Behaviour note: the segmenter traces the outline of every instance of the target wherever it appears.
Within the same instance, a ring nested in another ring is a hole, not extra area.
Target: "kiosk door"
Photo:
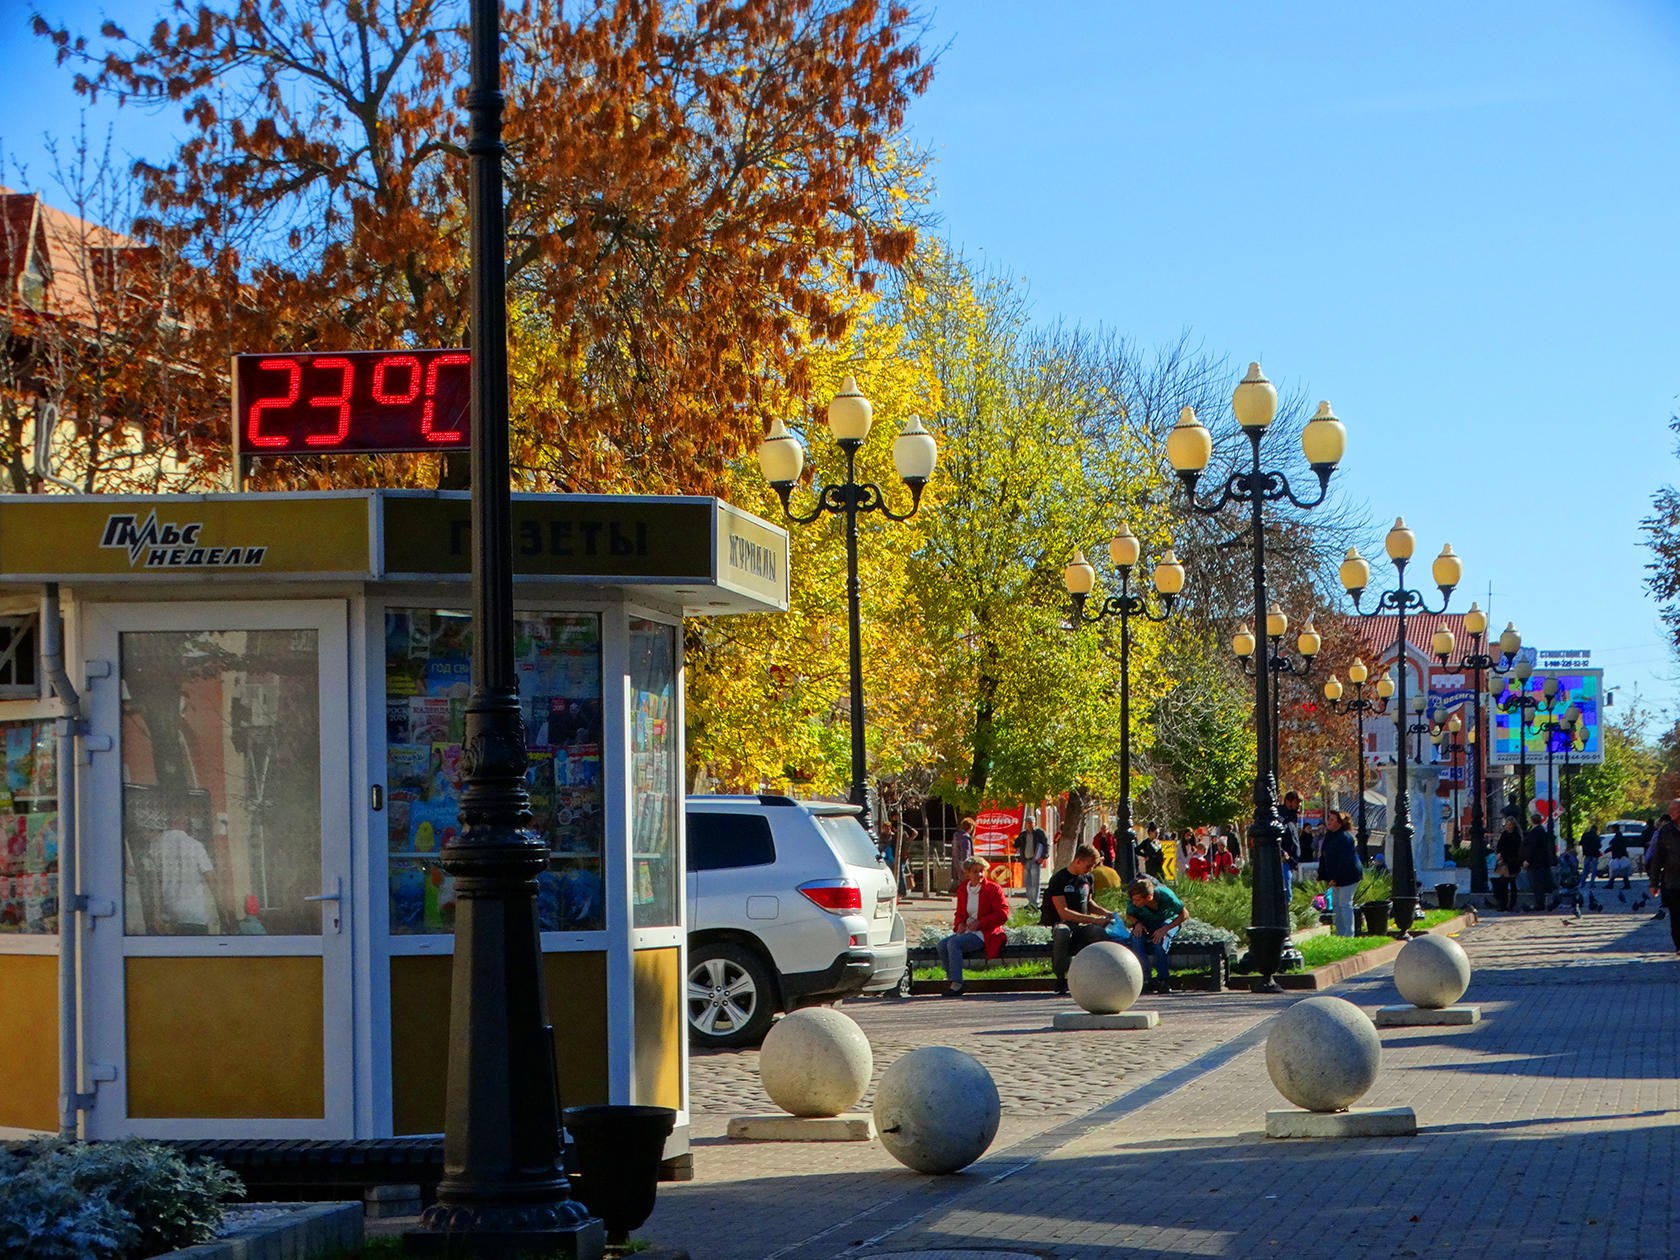
[[[95,1091],[88,1136],[345,1137],[353,1132],[347,662],[347,608],[342,601],[104,604],[89,609],[84,636],[91,734],[82,790],[82,887],[91,900],[85,954],[85,1072]]]

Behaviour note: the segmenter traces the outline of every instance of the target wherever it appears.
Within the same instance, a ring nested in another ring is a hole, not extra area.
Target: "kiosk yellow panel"
[[[681,1050],[686,1031],[679,949],[674,947],[636,951],[633,956],[635,1063],[635,1085],[633,1101],[639,1104],[683,1108]]]
[[[0,1064],[6,1064],[6,1084],[0,1091],[0,1127],[57,1131],[58,1060],[57,955],[0,955]]]
[[[322,958],[318,957],[132,957],[126,961],[128,1112],[132,1118],[323,1118],[325,1110]]]
[[[443,1129],[446,1091],[452,956],[396,956],[391,959],[391,1031],[393,1132],[398,1135],[437,1133]],[[555,1029],[556,1062],[562,1106],[610,1102],[606,968],[605,953],[545,953],[545,990],[549,1018]]]

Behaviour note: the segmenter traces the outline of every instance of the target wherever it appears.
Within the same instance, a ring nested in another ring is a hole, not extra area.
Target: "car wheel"
[[[774,987],[770,973],[761,958],[749,948],[727,943],[702,945],[690,953],[687,996],[690,1043],[701,1048],[721,1048],[757,1045],[768,1030],[774,1016]]]

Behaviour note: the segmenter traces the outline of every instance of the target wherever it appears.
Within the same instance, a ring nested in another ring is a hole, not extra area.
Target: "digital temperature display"
[[[233,362],[233,418],[236,456],[362,454],[469,449],[471,355],[463,349],[236,355]]]

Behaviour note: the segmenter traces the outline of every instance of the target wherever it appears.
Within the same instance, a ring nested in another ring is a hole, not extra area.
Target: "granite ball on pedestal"
[[[867,1037],[855,1022],[840,1011],[829,1007],[812,1007],[793,1011],[776,1023],[765,1038],[759,1056],[759,1072],[765,1092],[775,1104],[796,1117],[834,1117],[848,1110],[864,1095],[873,1070],[873,1054]]]
[[[916,1171],[935,1174],[956,1172],[981,1157],[996,1135],[1001,1117],[1001,1098],[987,1070],[971,1056],[950,1047],[931,1046],[910,1050],[884,1071],[875,1094],[873,1114],[880,1140],[895,1160]]]
[[[1372,1088],[1380,1065],[1381,1043],[1371,1019],[1352,1003],[1331,996],[1315,996],[1295,1004],[1281,1015],[1266,1041],[1266,1065],[1273,1084],[1287,1100],[1311,1112],[1333,1112],[1345,1110]]]
[[[1071,960],[1066,977],[1069,994],[1080,1007],[1093,1014],[1112,1014],[1128,1010],[1142,993],[1144,981],[1141,965],[1131,949],[1112,941],[1099,941],[1086,946]]]
[[[1471,975],[1470,962],[1463,948],[1452,938],[1439,935],[1425,935],[1408,941],[1395,960],[1393,978],[1400,995],[1414,1006],[1426,1009],[1440,1009],[1455,1003],[1467,990]]]

